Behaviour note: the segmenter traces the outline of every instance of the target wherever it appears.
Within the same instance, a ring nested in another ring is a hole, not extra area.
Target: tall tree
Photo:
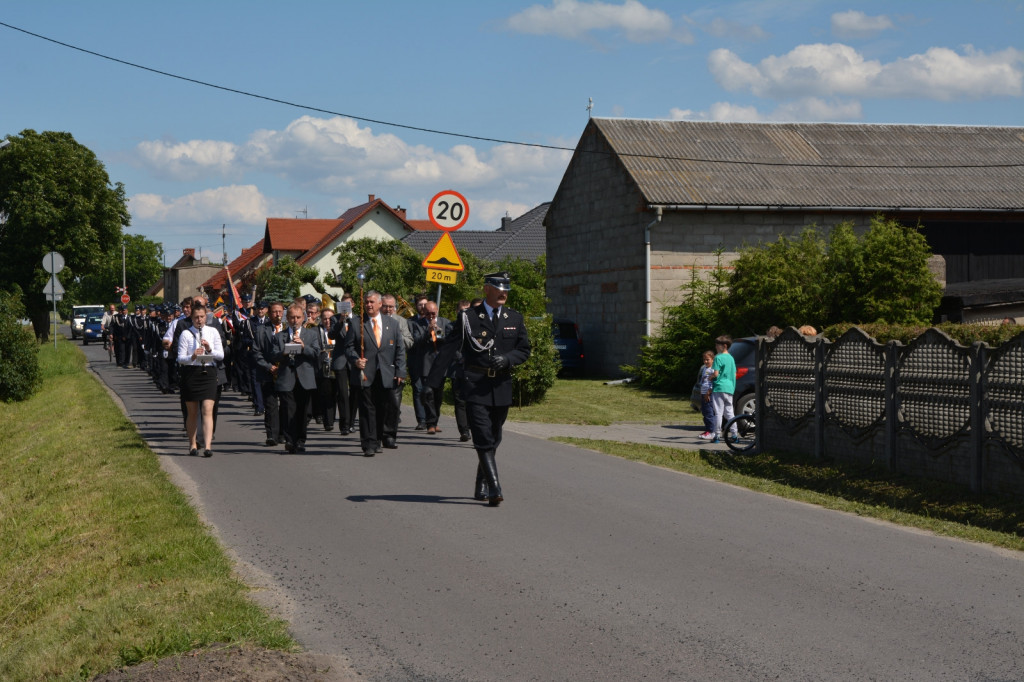
[[[127,289],[133,300],[140,300],[143,293],[159,280],[162,274],[163,249],[161,244],[152,241],[142,235],[125,234],[123,238],[124,247],[124,279]],[[120,242],[101,257],[94,268],[83,274],[73,282],[66,283],[69,295],[78,303],[108,303],[117,301],[116,287],[122,286],[122,251]]]
[[[77,142],[70,133],[49,131],[41,133],[26,129],[0,152],[0,268],[0,283],[5,286],[17,285],[23,291],[27,309],[38,339],[45,340],[49,334],[48,305],[42,291],[49,275],[42,269],[42,258],[51,250],[61,253],[67,267],[59,276],[62,281],[70,281],[94,270],[105,253],[121,243],[122,229],[131,223],[123,183],[111,184],[104,166],[91,150]]]

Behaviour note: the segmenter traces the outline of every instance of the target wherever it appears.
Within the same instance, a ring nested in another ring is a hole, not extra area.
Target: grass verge
[[[248,588],[233,576],[231,563],[187,499],[170,481],[136,430],[110,398],[101,384],[85,370],[85,357],[71,344],[61,339],[56,350],[50,344],[39,348],[44,384],[37,394],[24,403],[0,404],[0,453],[0,655],[0,678],[6,681],[83,679],[119,666],[160,658],[216,642],[242,642],[274,649],[295,649],[285,622],[271,617],[248,597]]]
[[[973,494],[959,486],[903,476],[875,468],[839,465],[833,462],[817,462],[807,457],[785,453],[765,453],[755,456],[738,456],[726,451],[691,451],[634,443],[559,437],[552,440],[728,483],[761,492],[934,532],[944,535],[1024,552],[1024,500]]]
[[[689,396],[654,391],[635,384],[605,385],[604,380],[593,379],[558,378],[541,403],[520,408],[514,405],[510,410],[509,419],[520,421],[566,424],[607,425],[617,422],[697,425],[702,423],[700,413],[693,411],[689,403]]]

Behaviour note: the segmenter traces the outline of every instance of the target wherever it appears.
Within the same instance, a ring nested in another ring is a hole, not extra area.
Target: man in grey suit
[[[371,290],[365,295],[364,316],[361,324],[352,324],[345,344],[354,383],[358,382],[360,437],[364,456],[371,457],[383,448],[396,449],[397,417],[389,407],[395,386],[400,386],[406,371],[406,355],[402,337],[397,320],[381,314],[381,294]]]
[[[281,412],[279,398],[275,383],[277,369],[272,360],[275,334],[283,329],[284,305],[275,301],[269,308],[269,313],[265,323],[256,325],[250,355],[254,381],[260,388],[264,403],[264,423],[266,431],[266,445],[273,446],[284,442],[281,424]]]
[[[282,429],[285,440],[285,448],[288,453],[305,452],[306,431],[306,413],[311,394],[316,391],[316,369],[321,350],[318,330],[304,327],[305,312],[300,305],[294,304],[287,309],[287,327],[275,335],[272,356],[272,361],[280,363],[277,372],[276,386],[282,405]]]

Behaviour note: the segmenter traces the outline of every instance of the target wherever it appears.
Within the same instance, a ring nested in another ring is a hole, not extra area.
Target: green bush
[[[515,402],[519,407],[540,402],[554,383],[561,364],[554,342],[552,332],[552,319],[550,315],[525,318],[528,333],[532,349],[530,357],[525,363],[514,368],[513,373],[513,389]]]
[[[686,289],[686,298],[682,304],[665,309],[660,333],[647,338],[648,344],[641,349],[636,365],[622,366],[623,371],[638,378],[643,386],[674,393],[689,393],[701,362],[702,351],[714,349],[713,339],[724,332],[725,279],[727,274],[721,263],[719,251],[719,261],[707,279],[701,278],[695,268]]]
[[[0,310],[5,311],[0,317],[0,400],[7,402],[22,401],[28,399],[41,384],[41,377],[38,356],[39,347],[32,332],[20,322],[25,316],[25,310],[19,295],[0,292]]]
[[[945,323],[934,325],[901,325],[882,323],[859,324],[842,323],[827,327],[821,332],[827,339],[836,340],[852,327],[856,326],[880,343],[896,340],[904,344],[910,343],[932,326],[942,331],[962,345],[969,346],[978,340],[994,347],[998,346],[1024,332],[1024,328],[1016,325],[995,325]]]

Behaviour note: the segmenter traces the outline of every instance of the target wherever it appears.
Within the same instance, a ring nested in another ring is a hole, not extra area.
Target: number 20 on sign
[[[440,270],[434,269],[426,269],[426,281],[431,283],[446,284],[455,284],[457,273],[453,271]]]

